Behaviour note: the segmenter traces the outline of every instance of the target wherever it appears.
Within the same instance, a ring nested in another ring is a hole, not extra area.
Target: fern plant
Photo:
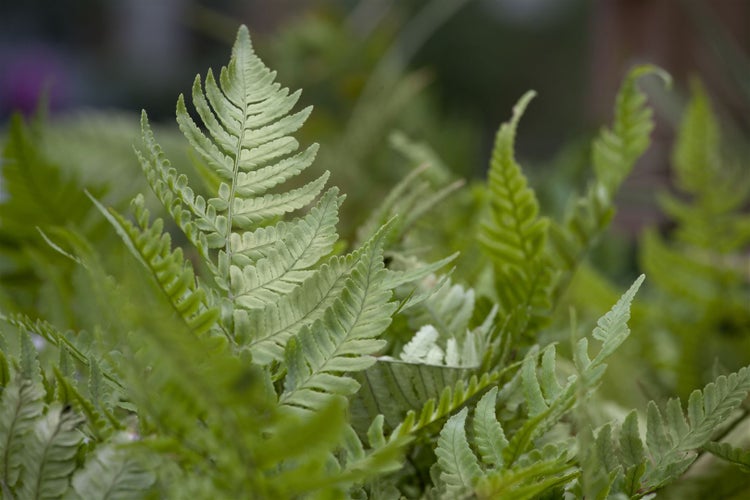
[[[456,255],[425,263],[409,234],[460,186],[439,175],[436,189],[423,168],[406,177],[360,231],[358,244],[348,252],[335,229],[343,199],[336,188],[326,188],[327,172],[303,182],[318,147],[301,148],[294,136],[311,110],[293,111],[301,94],[284,89],[254,52],[247,29],[240,27],[228,66],[194,81],[190,99],[178,98],[177,119],[205,185],[200,187],[166,157],[144,111],[136,157],[157,200],[182,234],[171,235],[142,194],[132,200],[132,219],[109,206],[96,191],[87,193],[94,207],[114,229],[130,256],[103,256],[86,232],[73,226],[40,228],[50,248],[72,262],[91,297],[89,330],[69,330],[12,310],[2,316],[0,355],[0,484],[4,498],[430,498],[645,497],[679,478],[706,449],[746,466],[743,450],[720,442],[713,430],[730,422],[750,388],[747,368],[720,378],[689,398],[686,418],[679,400],[669,400],[663,413],[654,402],[647,408],[645,441],[635,411],[622,421],[602,424],[585,414],[610,361],[629,335],[630,305],[644,278],[640,277],[586,337],[571,328],[570,361],[561,345],[540,338],[570,277],[611,216],[613,194],[647,145],[652,121],[636,79],[655,68],[639,68],[629,74],[619,94],[613,128],[603,131],[593,147],[593,186],[561,223],[540,215],[536,198],[515,158],[514,139],[519,121],[533,94],[525,94],[497,135],[477,238],[485,252],[489,281],[471,281],[442,270]],[[415,145],[401,143],[408,155]]]

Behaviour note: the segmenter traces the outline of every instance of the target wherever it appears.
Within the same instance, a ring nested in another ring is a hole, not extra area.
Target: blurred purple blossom
[[[36,109],[42,96],[46,93],[49,109],[53,111],[67,107],[71,104],[73,89],[72,76],[66,65],[64,54],[44,45],[35,45],[21,48],[17,47],[7,47],[0,52],[0,113],[5,114],[14,111],[19,111],[28,115]]]

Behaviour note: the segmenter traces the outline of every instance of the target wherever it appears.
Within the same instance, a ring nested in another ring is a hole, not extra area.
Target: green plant
[[[360,241],[352,250],[339,240],[335,229],[343,199],[336,188],[325,189],[327,172],[306,183],[297,177],[313,163],[317,145],[301,149],[292,134],[301,127],[311,110],[293,111],[300,94],[282,87],[253,51],[247,28],[241,27],[227,68],[194,81],[191,99],[198,121],[180,95],[176,117],[206,187],[201,189],[165,157],[144,111],[136,154],[149,185],[187,243],[176,248],[162,218],[153,218],[142,194],[132,199],[133,220],[107,205],[96,191],[87,193],[98,214],[112,226],[129,253],[104,254],[84,226],[51,224],[40,229],[49,247],[76,269],[78,293],[87,295],[85,329],[67,331],[17,310],[6,312],[0,340],[0,487],[8,498],[400,498],[525,498],[550,497],[643,498],[678,479],[705,449],[746,466],[743,451],[711,440],[716,427],[729,424],[750,389],[750,371],[745,367],[690,394],[686,418],[679,400],[669,400],[662,415],[655,402],[648,405],[644,440],[634,410],[622,422],[608,423],[588,411],[609,363],[629,335],[630,306],[644,278],[640,277],[585,336],[572,323],[567,361],[567,343],[545,341],[545,330],[558,316],[557,306],[572,274],[612,217],[614,193],[647,146],[653,120],[636,80],[659,69],[641,66],[628,75],[618,96],[614,124],[594,141],[592,162],[596,173],[589,189],[560,222],[540,215],[537,200],[513,154],[516,129],[533,93],[523,97],[497,135],[486,189],[477,189],[472,240],[479,241],[478,274],[441,272],[457,255],[425,262],[419,225],[458,185],[434,189],[421,169],[406,178],[360,231]],[[406,155],[420,156],[415,143],[401,142]],[[34,205],[36,194],[28,191],[28,199],[7,202]]]

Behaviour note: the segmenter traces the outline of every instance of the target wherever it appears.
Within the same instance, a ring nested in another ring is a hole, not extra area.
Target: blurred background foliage
[[[482,182],[494,133],[520,95],[529,88],[539,92],[518,131],[518,155],[546,213],[557,219],[591,178],[589,140],[611,117],[612,102],[621,78],[634,63],[649,62],[665,68],[675,79],[670,91],[644,80],[658,119],[651,146],[621,190],[614,226],[575,277],[546,339],[566,341],[571,322],[568,306],[576,308],[578,329],[585,329],[615,301],[623,287],[643,270],[649,277],[634,309],[634,340],[608,373],[606,397],[628,408],[671,393],[686,397],[691,389],[750,362],[750,250],[747,164],[750,142],[750,4],[739,2],[672,0],[459,0],[219,1],[163,0],[51,2],[38,0],[0,4],[0,117],[5,124],[0,187],[0,307],[46,317],[64,328],[85,328],[86,290],[76,290],[75,267],[42,239],[60,226],[71,227],[97,245],[110,262],[124,262],[118,240],[93,213],[83,187],[121,210],[136,192],[146,190],[131,148],[139,134],[136,111],[145,107],[160,126],[155,133],[174,163],[191,164],[173,122],[175,99],[205,67],[220,67],[239,23],[248,24],[259,54],[287,87],[304,90],[301,102],[316,109],[300,134],[303,141],[322,143],[316,170],[331,169],[333,182],[349,196],[342,211],[341,233],[350,243],[393,186],[419,165],[431,165],[420,176],[427,184],[418,189],[439,194],[428,212],[415,220],[402,245],[427,256],[462,251],[453,279],[482,288],[475,233],[487,197]],[[21,203],[34,183],[52,179],[42,204]],[[45,112],[34,114],[41,95],[46,95]],[[12,225],[20,213],[27,222],[22,231]],[[9,120],[15,110],[26,117]],[[399,208],[419,211],[418,204]]]

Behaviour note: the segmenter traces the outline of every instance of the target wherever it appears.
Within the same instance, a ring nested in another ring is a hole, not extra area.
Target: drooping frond
[[[611,196],[616,190],[630,171],[638,157],[642,155],[649,143],[649,137],[654,125],[652,117],[653,111],[645,105],[646,97],[637,87],[637,80],[642,76],[653,73],[659,76],[668,85],[671,81],[671,77],[661,69],[650,65],[635,67],[626,77],[616,98],[614,119],[611,129],[603,129],[593,145],[592,154],[592,161],[597,178]]]
[[[555,265],[563,274],[556,286],[555,295],[561,294],[573,272],[608,226],[614,214],[614,198],[622,183],[634,167],[636,162],[648,146],[650,134],[654,127],[653,112],[646,104],[646,96],[638,87],[637,82],[641,77],[655,73],[668,85],[671,81],[669,75],[657,67],[645,65],[636,67],[629,72],[620,88],[616,98],[614,117],[611,127],[602,129],[592,145],[592,160],[595,176],[590,183],[584,195],[577,199],[567,212],[561,224],[553,222],[550,227],[550,255]]]

